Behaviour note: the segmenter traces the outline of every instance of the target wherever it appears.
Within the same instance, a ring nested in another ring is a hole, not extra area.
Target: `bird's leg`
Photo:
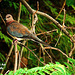
[[[15,39],[13,40],[13,44],[16,43],[17,43],[17,41],[19,40]]]

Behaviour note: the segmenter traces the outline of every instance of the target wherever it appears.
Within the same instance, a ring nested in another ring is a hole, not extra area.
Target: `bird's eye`
[[[9,18],[11,16],[6,17]]]

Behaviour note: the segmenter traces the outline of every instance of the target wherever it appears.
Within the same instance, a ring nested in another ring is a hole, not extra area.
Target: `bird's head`
[[[6,17],[6,23],[10,22],[14,20],[11,14],[7,14]]]

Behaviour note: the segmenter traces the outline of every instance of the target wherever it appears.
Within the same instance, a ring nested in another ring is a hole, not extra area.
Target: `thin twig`
[[[0,12],[0,16],[4,24],[6,25],[6,24]]]
[[[21,62],[25,67],[27,67],[22,61]]]
[[[9,70],[3,75],[7,75],[5,74],[9,73],[10,70]]]
[[[40,62],[44,65],[46,64],[41,61],[40,60],[34,52],[26,46],[19,42],[17,43],[20,44],[20,45],[25,47],[37,58],[39,62]]]
[[[73,47],[70,52],[69,55],[69,57],[71,57],[73,53],[73,52],[75,49],[75,43],[73,43]],[[73,36],[75,41],[75,34]]]
[[[20,21],[20,17],[21,11],[21,2],[19,2],[19,6],[18,15],[18,23]]]
[[[65,27],[65,29],[74,29],[75,31],[75,27]]]
[[[19,58],[18,69],[20,68],[20,65],[23,52],[24,47],[22,46],[21,50],[19,51],[22,53],[19,53]],[[25,45],[26,41],[23,41],[23,45]]]
[[[58,48],[50,47],[43,47],[46,49],[52,49],[58,51],[68,58],[68,56],[63,52],[59,49]]]
[[[63,31],[71,40],[71,42],[75,42],[75,40],[73,38],[66,29],[64,29],[60,23],[53,18],[47,14],[43,12],[39,11],[37,11],[36,14],[38,14],[48,18],[49,19],[53,22],[54,22],[56,26],[63,30]],[[23,4],[28,10],[32,15],[35,11],[35,10],[30,7],[28,3],[24,0],[21,0],[21,1]]]
[[[55,47],[56,47],[60,39],[62,30],[61,31],[59,35],[58,39],[55,45]]]
[[[60,14],[65,6],[66,2],[66,0],[65,0],[61,9],[59,13],[55,19],[57,19]]]
[[[66,11],[64,7],[63,11],[64,9],[64,15],[63,22],[62,26],[63,24],[63,27],[65,27],[65,23],[66,15]]]
[[[73,53],[73,52],[75,49],[75,44],[74,42],[74,46],[71,50],[69,54],[69,57],[71,57]]]
[[[39,35],[46,34],[47,32],[47,34],[52,32],[57,31],[57,29],[53,29],[55,30],[45,32],[39,33],[38,32],[37,37]]]
[[[21,6],[22,6],[21,2],[19,2],[19,6],[18,15],[18,22],[20,22],[20,18],[21,12]],[[19,58],[18,69],[20,68],[20,64],[21,58],[20,51],[19,54]],[[21,49],[21,51],[22,51],[22,50]]]
[[[65,7],[64,9],[64,13],[63,24],[62,23],[63,28],[65,28],[65,24],[66,12]],[[60,39],[62,31],[62,29],[61,29],[59,37],[55,45],[55,48],[58,43]]]
[[[40,45],[42,49],[43,57],[45,63],[45,54],[44,50],[45,50],[42,44],[40,42]]]
[[[10,49],[10,50],[6,59],[4,68],[3,68],[1,72],[2,74],[4,70],[8,62],[8,61],[13,49],[13,45],[14,47],[13,42]]]

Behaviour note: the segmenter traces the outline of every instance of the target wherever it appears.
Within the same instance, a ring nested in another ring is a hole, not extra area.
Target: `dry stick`
[[[52,49],[60,52],[65,56],[68,58],[68,56],[63,52],[59,49],[58,48],[50,47],[44,47],[44,49]],[[33,53],[35,52],[33,52],[26,46],[19,42],[17,43],[25,47],[34,54],[37,58],[37,59],[41,60]]]
[[[45,63],[45,54],[43,45],[40,43],[41,49],[42,47],[43,57]],[[39,2],[37,0],[37,12],[39,9]]]
[[[64,14],[63,23],[62,25],[64,29],[65,25],[64,24],[65,24],[66,12],[65,7],[64,10]],[[62,30],[62,28],[58,39],[55,45],[55,48],[58,43],[62,34],[61,35]]]
[[[20,21],[20,17],[21,11],[21,2],[19,2],[19,8],[18,13],[19,11],[18,16],[18,23]]]
[[[21,58],[22,56],[24,47],[22,45],[21,52]],[[23,41],[23,45],[25,45],[26,41]]]
[[[71,50],[69,54],[69,57],[71,57],[73,52],[75,49],[75,44],[74,42],[74,46]]]
[[[41,46],[39,49],[39,60],[41,57]],[[38,61],[38,65],[39,67],[39,63]]]
[[[40,60],[34,52],[26,46],[19,42],[17,43],[20,44],[22,46],[23,46],[29,50],[38,60],[40,62],[44,65],[46,64],[40,61]]]
[[[53,31],[41,32],[43,33],[38,33],[37,36],[40,35],[44,34],[48,33],[47,34],[58,30],[56,29],[51,30]]]
[[[52,58],[50,54],[45,50],[45,51],[49,57],[52,64]]]
[[[42,51],[46,53],[50,59],[51,63],[52,61],[52,57],[50,55],[45,49],[41,43],[40,45],[42,49]]]
[[[2,74],[6,66],[8,61],[13,49],[13,43],[12,45],[9,52],[5,62],[5,65],[1,72]]]
[[[27,67],[22,61],[21,62],[25,67]]]
[[[18,15],[18,22],[20,22],[20,18],[21,12],[21,4],[22,6],[21,2],[19,2],[19,6]],[[18,69],[20,68],[21,57],[19,52],[19,58]],[[21,49],[21,52],[22,50],[21,55],[23,51],[23,46]]]
[[[43,57],[45,63],[45,54],[44,50],[45,50],[42,44],[40,42],[40,45],[42,49]]]
[[[63,27],[65,27],[65,23],[66,15],[66,11],[64,7],[63,11],[64,9],[64,15],[63,22],[62,26],[63,24]]]
[[[75,27],[64,27],[67,29],[74,29],[75,31]]]
[[[13,42],[9,52],[5,62],[5,65],[1,72],[2,74],[4,70],[8,62],[8,61],[13,49]],[[1,14],[0,15],[0,16],[4,24],[6,25],[6,24]]]
[[[32,15],[32,24],[31,31],[34,35],[35,34],[35,30],[34,19],[34,15]]]
[[[23,52],[24,47],[22,45],[21,51],[21,55],[19,52],[19,59],[18,70],[20,67],[20,65]],[[26,41],[23,41],[23,45],[25,45]]]
[[[15,48],[15,61],[14,70],[14,74],[16,72],[17,68],[17,64],[18,60],[17,62],[18,57],[17,53],[18,55],[17,46],[17,42],[16,41],[14,42]]]
[[[60,23],[53,18],[47,14],[43,12],[37,11],[36,13],[40,15],[44,16],[53,21],[55,24],[56,25],[61,29],[62,29],[65,34],[70,38],[72,42],[75,42],[73,37],[71,36],[67,30],[62,27]],[[35,11],[35,10],[30,7],[28,3],[24,0],[21,0],[21,1],[23,4],[28,10],[32,15]]]
[[[5,75],[11,71],[9,70],[3,75]]]
[[[59,49],[58,48],[50,47],[43,47],[46,49],[53,49],[60,52],[61,53],[68,58],[68,56],[63,52]]]
[[[61,9],[59,13],[55,19],[57,19],[60,14],[65,6],[66,2],[66,0],[65,0]]]
[[[59,15],[60,15],[62,11],[65,6],[66,2],[66,0],[65,0],[61,9],[55,19],[57,19]],[[49,22],[47,23],[52,23],[50,22]]]
[[[69,57],[71,57],[73,52],[75,49],[75,43],[73,43],[74,45],[72,49],[69,54]],[[75,33],[73,36],[75,40]]]
[[[4,24],[6,25],[6,24],[0,12],[0,16]]]

